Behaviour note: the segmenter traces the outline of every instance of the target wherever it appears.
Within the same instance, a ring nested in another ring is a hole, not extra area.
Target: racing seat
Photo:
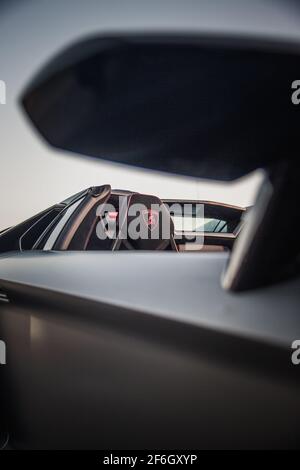
[[[120,226],[118,236],[114,244],[113,250],[142,250],[146,251],[161,250],[167,250],[178,251],[174,238],[174,223],[167,208],[159,198],[155,196],[135,193],[128,197],[128,203],[125,216],[120,221]]]

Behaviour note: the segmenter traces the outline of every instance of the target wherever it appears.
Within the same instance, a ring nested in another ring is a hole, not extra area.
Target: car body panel
[[[0,276],[2,288],[14,284],[61,293],[69,296],[87,299],[152,314],[209,328],[224,330],[244,336],[277,343],[289,348],[293,339],[300,335],[300,325],[298,315],[299,283],[298,279],[252,293],[233,294],[222,289],[221,278],[229,256],[225,253],[213,253],[178,255],[171,253],[127,253],[85,252],[28,252],[3,254],[0,258]]]
[[[296,447],[299,443],[297,428],[300,417],[299,376],[290,361],[290,340],[299,333],[298,309],[299,285],[289,284],[273,290],[240,295],[225,293],[220,286],[220,275],[227,260],[224,254],[191,255],[128,253],[30,253],[1,255],[0,261],[0,285],[10,301],[0,305],[1,330],[7,345],[10,368],[3,382],[4,390],[9,390],[10,443],[14,448],[87,449],[118,449],[231,448],[233,441],[235,448]]]

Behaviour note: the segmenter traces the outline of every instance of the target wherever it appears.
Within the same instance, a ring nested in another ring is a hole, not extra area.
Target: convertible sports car
[[[79,251],[102,250],[139,250],[208,251],[221,251],[226,248],[230,249],[241,230],[243,213],[245,209],[228,205],[203,201],[161,200],[157,197],[121,190],[112,190],[108,184],[100,187],[92,187],[77,194],[58,204],[51,207],[20,224],[6,230],[0,234],[0,252],[35,250],[74,250]],[[148,230],[139,230],[133,238],[130,232],[130,223],[135,221]],[[164,234],[163,225],[166,229]]]
[[[109,184],[89,189],[0,234],[0,334],[7,347],[7,365],[0,368],[4,442],[15,449],[192,449],[225,448],[300,448],[300,370],[292,359],[295,341],[300,339],[300,262],[298,234],[294,222],[299,206],[299,142],[300,112],[291,100],[293,82],[300,77],[300,11],[294,2],[275,2],[283,7],[287,3],[294,3],[293,27],[283,27],[278,15],[272,23],[268,12],[274,2],[264,2],[264,9],[253,2],[253,15],[241,15],[224,0],[224,24],[209,28],[211,16],[203,14],[202,2],[190,2],[191,9],[178,16],[154,2],[157,9],[155,15],[120,18],[114,27],[71,45],[51,59],[30,82],[19,101],[30,123],[52,148],[123,164],[184,175],[230,181],[262,168],[265,177],[252,210],[201,201],[173,201],[128,191],[111,190]],[[135,203],[142,205],[138,225],[146,237],[136,237],[126,229],[136,222],[132,207]],[[163,220],[168,221],[168,235],[163,234]]]

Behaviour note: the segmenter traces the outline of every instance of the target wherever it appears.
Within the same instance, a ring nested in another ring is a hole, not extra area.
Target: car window
[[[28,228],[22,235],[19,240],[19,247],[21,251],[28,250],[32,249],[34,245],[39,238],[46,229],[51,223],[59,214],[59,209],[56,208],[51,210],[45,214]]]
[[[178,215],[174,215],[173,218],[175,229],[177,231],[186,231],[201,232],[214,233],[227,232],[228,230],[227,222],[221,219],[207,218],[196,217],[192,215],[185,216]]]
[[[51,233],[46,242],[43,248],[45,250],[49,250],[53,249],[53,247],[57,239],[63,228],[72,215],[76,209],[80,204],[84,198],[81,198],[67,208]]]

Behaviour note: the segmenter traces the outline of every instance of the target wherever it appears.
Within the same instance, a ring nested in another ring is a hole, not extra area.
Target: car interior
[[[77,194],[65,201],[0,234],[0,251],[54,250],[83,251],[129,251],[133,250],[150,251],[173,251],[177,252],[206,251],[222,251],[231,249],[242,228],[243,220],[246,210],[238,207],[204,201],[162,200],[155,196],[137,193],[130,191],[112,190],[108,184],[103,186],[90,188]],[[131,237],[129,227],[140,214],[139,232],[143,231],[145,236]],[[155,220],[155,226],[150,226],[148,218],[150,213]],[[200,205],[203,211],[200,218],[195,212]],[[133,207],[143,207],[140,211],[132,213]],[[164,234],[164,226],[168,230]],[[153,214],[153,207],[157,208]]]

